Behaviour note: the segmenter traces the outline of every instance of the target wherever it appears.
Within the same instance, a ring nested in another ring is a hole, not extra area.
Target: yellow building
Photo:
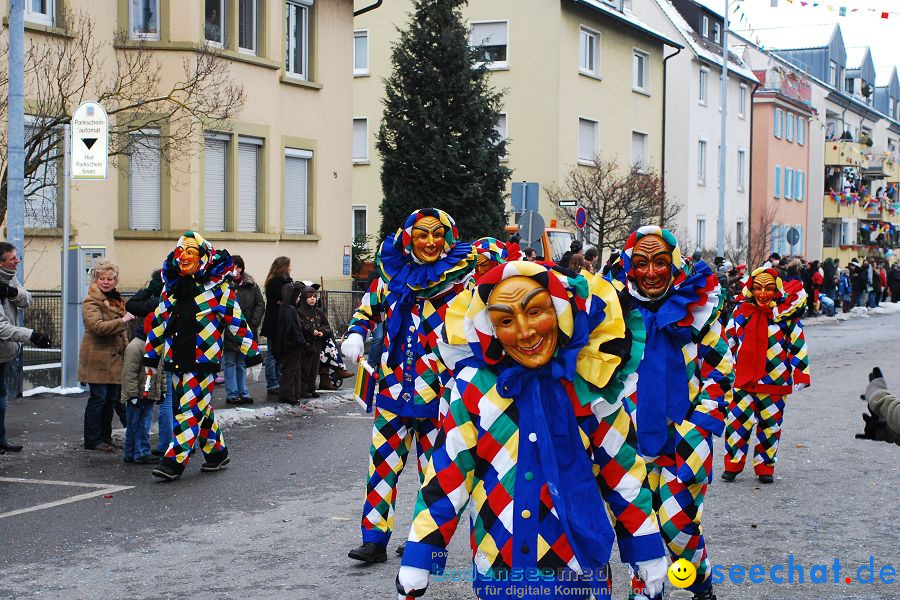
[[[605,159],[616,157],[623,170],[638,162],[661,171],[663,140],[664,58],[680,46],[647,26],[620,4],[594,0],[471,0],[463,10],[470,29],[470,44],[482,48],[493,86],[506,92],[498,128],[508,140],[507,166],[513,171],[511,182],[530,182],[539,184],[539,211],[548,224],[557,214],[546,194],[547,187],[564,184],[567,173],[578,164],[589,163],[598,152]],[[390,51],[397,38],[397,28],[405,29],[413,4],[408,1],[393,1],[355,19],[353,185],[354,235],[378,233],[381,198],[380,160],[374,146],[383,110],[384,80],[391,72]]]
[[[186,229],[198,230],[216,246],[244,256],[248,271],[262,281],[273,259],[283,254],[292,258],[294,279],[319,279],[320,275],[332,289],[349,289],[351,281],[344,264],[344,249],[351,244],[351,201],[352,27],[353,0],[123,0],[99,2],[92,0],[28,0],[26,4],[26,49],[32,44],[54,44],[73,39],[77,32],[64,30],[65,15],[88,14],[93,23],[91,37],[99,41],[105,81],[115,80],[116,61],[143,44],[157,65],[162,88],[184,76],[184,61],[193,65],[205,44],[219,49],[229,64],[229,81],[243,88],[244,103],[233,118],[213,129],[198,123],[188,150],[169,163],[159,137],[168,125],[137,132],[141,147],[132,157],[120,157],[105,181],[80,181],[71,185],[71,243],[106,246],[106,256],[121,265],[120,288],[140,287]],[[59,289],[63,191],[61,173],[57,187],[26,198],[26,285],[33,289]],[[26,113],[34,103],[34,79],[26,79]],[[89,89],[83,100],[95,100],[97,91]],[[3,3],[3,18],[7,17],[8,3]]]

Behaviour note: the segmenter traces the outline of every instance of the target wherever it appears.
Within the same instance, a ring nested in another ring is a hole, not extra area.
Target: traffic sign
[[[576,207],[578,204],[577,200],[559,200],[557,204],[561,207]]]
[[[532,210],[526,210],[520,214],[517,223],[519,226],[520,246],[524,248],[531,247],[539,247],[545,228],[545,223],[540,214]]]
[[[786,234],[786,238],[789,244],[792,246],[796,245],[799,241],[800,237],[799,231],[795,228],[791,227]]]
[[[587,213],[585,207],[578,207],[575,213],[575,224],[578,229],[583,230],[587,223]]]
[[[107,179],[108,159],[108,117],[106,111],[98,102],[85,102],[76,109],[71,120],[72,180],[103,180]]]

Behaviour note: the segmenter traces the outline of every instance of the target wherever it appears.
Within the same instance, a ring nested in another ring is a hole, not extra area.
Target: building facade
[[[353,21],[353,0],[206,0],[202,2],[177,2],[173,0],[117,0],[110,8],[87,0],[50,0],[40,3],[26,2],[26,44],[57,44],[79,34],[66,29],[65,14],[90,16],[93,37],[101,41],[102,85],[115,81],[116,66],[139,47],[149,52],[162,90],[185,76],[185,64],[192,69],[203,47],[213,47],[227,63],[230,81],[243,89],[244,103],[233,118],[214,127],[198,122],[183,153],[169,153],[164,139],[168,124],[133,132],[139,139],[132,154],[117,157],[104,181],[80,181],[71,185],[71,243],[105,246],[106,256],[121,266],[120,288],[138,288],[160,264],[184,230],[197,230],[214,244],[244,257],[248,271],[262,281],[273,259],[283,254],[292,258],[294,278],[320,280],[333,289],[349,289],[351,281],[343,256],[351,243],[351,200]],[[33,289],[59,289],[63,186],[61,163],[46,167],[59,170],[58,183],[26,197],[26,284]],[[112,115],[111,119],[144,119],[137,113]],[[83,100],[95,100],[101,90],[86,90]],[[26,108],[37,92],[26,88]]]

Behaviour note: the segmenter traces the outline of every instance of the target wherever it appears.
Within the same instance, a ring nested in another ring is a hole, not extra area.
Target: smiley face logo
[[[682,558],[677,560],[669,567],[668,574],[668,578],[672,585],[678,588],[685,588],[693,584],[696,578],[696,568],[692,563],[687,560]]]

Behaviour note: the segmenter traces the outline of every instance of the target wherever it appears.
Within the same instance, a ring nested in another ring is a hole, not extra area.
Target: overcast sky
[[[879,80],[889,75],[891,66],[897,66],[900,72],[900,0],[817,0],[820,6],[812,7],[813,0],[808,0],[806,8],[801,6],[801,0],[794,0],[793,4],[785,0],[777,0],[778,7],[771,7],[771,0],[730,0],[731,29],[755,41],[753,31],[757,30],[760,38],[764,38],[765,31],[774,28],[781,29],[804,29],[831,23],[839,23],[847,47],[870,46]],[[721,14],[724,10],[724,0],[700,0]],[[741,11],[746,15],[752,29],[748,31],[746,22],[739,21],[736,17]],[[842,6],[847,7],[847,15],[840,18],[838,9]],[[880,18],[881,11],[890,11],[888,20]],[[870,7],[878,12],[869,12]],[[829,12],[828,5],[834,8]]]

